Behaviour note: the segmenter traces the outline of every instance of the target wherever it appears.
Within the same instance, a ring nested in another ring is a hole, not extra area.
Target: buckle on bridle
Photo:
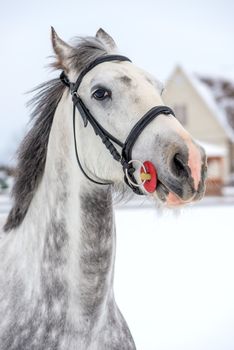
[[[73,96],[77,98],[79,98],[78,92],[77,91],[73,91],[71,92],[72,96]]]
[[[63,70],[60,75],[60,79],[64,84],[65,85],[70,88],[70,82],[67,76]]]

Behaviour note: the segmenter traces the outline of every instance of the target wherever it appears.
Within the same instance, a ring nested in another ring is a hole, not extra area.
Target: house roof
[[[227,151],[228,150],[221,146],[217,146],[216,144],[209,143],[198,140],[198,143],[205,149],[207,157],[222,157],[226,156],[227,152]]]
[[[234,80],[230,78],[224,77],[188,73],[184,68],[178,67],[185,75],[190,82],[216,118],[218,122],[225,132],[231,141],[234,142]]]

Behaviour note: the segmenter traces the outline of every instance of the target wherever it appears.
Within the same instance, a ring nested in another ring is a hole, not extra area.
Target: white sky
[[[36,85],[51,77],[50,71],[44,67],[50,62],[46,57],[52,54],[50,39],[50,25],[53,25],[61,37],[67,40],[76,35],[93,35],[99,27],[102,27],[114,37],[122,53],[126,54],[138,65],[147,70],[163,81],[167,78],[176,63],[181,63],[192,71],[234,73],[234,47],[233,43],[234,25],[233,15],[234,11],[234,2],[230,0],[203,0],[190,1],[180,0],[175,1],[163,0],[159,1],[147,0],[142,1],[132,0],[120,0],[116,1],[106,0],[71,0],[63,1],[59,0],[21,1],[8,0],[1,3],[0,22],[0,57],[1,75],[0,94],[1,98],[0,127],[0,162],[10,157],[17,141],[21,136],[29,116],[29,111],[25,108],[25,104],[29,97],[24,93]]]

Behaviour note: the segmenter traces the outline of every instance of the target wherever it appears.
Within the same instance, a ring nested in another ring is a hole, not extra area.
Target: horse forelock
[[[28,104],[33,107],[31,118],[32,126],[22,141],[18,149],[17,154],[18,163],[17,164],[15,182],[12,190],[13,206],[9,214],[4,227],[5,232],[15,229],[22,223],[35,193],[42,178],[46,162],[47,148],[54,115],[57,107],[64,92],[65,87],[61,81],[57,78],[44,83],[35,88],[32,92],[37,92]],[[107,50],[104,45],[99,39],[92,37],[86,37],[84,38],[78,37],[73,39],[74,55],[70,57],[72,68],[78,71],[77,73],[92,62],[96,58],[101,56],[107,54]],[[56,60],[52,65],[57,69],[64,69]]]

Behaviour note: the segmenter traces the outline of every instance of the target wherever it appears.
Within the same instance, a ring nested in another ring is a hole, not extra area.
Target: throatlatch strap
[[[75,153],[77,161],[78,164],[80,169],[85,177],[92,182],[96,184],[103,185],[111,185],[111,183],[103,183],[95,180],[88,176],[88,175],[85,171],[80,161],[77,146],[76,135],[76,131],[75,114],[75,109],[76,107],[74,103],[73,110],[73,133],[75,149]]]

